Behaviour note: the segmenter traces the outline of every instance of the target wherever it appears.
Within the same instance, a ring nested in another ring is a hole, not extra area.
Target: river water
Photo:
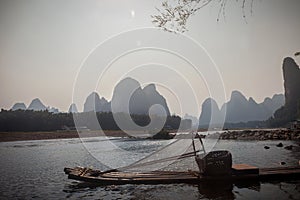
[[[1,165],[0,170],[1,176],[0,199],[7,199],[95,199],[275,199],[300,199],[300,181],[296,180],[292,180],[283,182],[255,182],[245,185],[218,184],[208,185],[171,184],[169,185],[138,185],[106,186],[98,187],[84,183],[68,179],[63,171],[64,167],[73,167],[78,165],[92,167],[103,170],[108,168],[102,163],[97,160],[102,157],[105,161],[110,161],[113,166],[125,165],[164,146],[170,142],[165,140],[134,140],[119,138],[90,138],[84,140],[84,144],[91,144],[98,148],[97,156],[85,147],[80,139],[64,139],[32,141],[4,142],[0,143],[0,155]],[[245,163],[255,165],[259,167],[271,167],[280,166],[280,162],[286,162],[285,166],[297,166],[300,159],[300,148],[299,143],[291,141],[243,141],[223,140],[216,144],[215,149],[226,149],[231,151],[234,163]],[[108,139],[120,148],[129,150],[132,154],[116,149],[108,149],[105,147]],[[297,146],[292,150],[288,150],[275,146],[280,142],[285,146],[290,145]],[[269,146],[271,149],[264,149],[264,146]]]

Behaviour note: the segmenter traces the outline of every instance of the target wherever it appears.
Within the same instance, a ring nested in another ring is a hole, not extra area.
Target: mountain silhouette
[[[293,59],[289,57],[288,57],[284,59],[283,64],[283,72],[284,80],[285,96],[286,102],[285,107],[287,107],[291,109],[297,110],[297,104],[299,103],[300,97],[300,71],[299,67]]]
[[[47,108],[41,101],[40,99],[36,98],[34,99],[33,99],[27,109],[27,110],[42,111],[46,110]]]
[[[299,67],[293,59],[289,57],[288,57],[284,59],[283,64],[283,76],[284,80],[285,98],[285,105],[279,109],[274,113],[274,118],[270,119],[270,125],[275,127],[282,126],[286,125],[289,122],[298,119],[296,118],[300,119],[300,71]]]
[[[211,98],[208,98],[203,102],[202,107],[202,111],[199,120],[199,126],[201,126],[211,124],[218,124],[222,123],[221,117],[222,117],[221,111],[220,111],[218,106],[215,100]]]
[[[268,111],[267,116],[273,116],[273,115],[277,109],[281,108],[285,103],[285,99],[284,95],[280,94],[274,94],[272,98],[267,97],[267,99],[266,97],[262,104],[264,105],[267,110]]]
[[[108,101],[103,97],[102,96],[101,100],[97,92],[92,92],[87,98],[84,104],[84,108],[83,112],[88,112],[92,111],[97,112],[110,112],[110,105]]]
[[[23,103],[16,103],[12,106],[11,110],[15,111],[18,110],[26,110],[26,105]]]
[[[149,115],[149,110],[153,105],[157,104],[161,106],[164,110],[160,109],[156,109],[152,110],[152,114],[163,115],[163,114],[170,115],[170,112],[165,99],[162,95],[158,93],[154,84],[148,85],[142,89],[140,83],[134,79],[130,78],[125,78],[119,82],[116,86],[114,90],[112,99],[111,104],[113,112],[121,112],[133,114]]]
[[[146,97],[148,102],[149,108],[152,106],[156,104],[161,105],[165,111],[167,116],[170,116],[170,112],[168,107],[167,104],[166,99],[156,90],[156,86],[154,84],[150,84],[143,88],[143,91]],[[163,111],[162,113],[161,110],[158,109],[154,111],[153,114],[159,115],[163,115]]]
[[[199,126],[205,126],[209,124],[221,124],[224,119],[226,123],[235,123],[253,121],[261,121],[266,120],[272,116],[277,109],[284,105],[284,96],[281,94],[276,94],[271,98],[265,98],[263,102],[258,104],[255,100],[251,97],[247,100],[245,96],[241,92],[237,91],[233,91],[231,95],[230,100],[222,105],[221,110],[215,101],[211,97],[205,100],[202,105],[202,111],[199,120]]]
[[[78,113],[78,111],[77,107],[75,103],[72,103],[69,108],[68,111],[68,113]]]

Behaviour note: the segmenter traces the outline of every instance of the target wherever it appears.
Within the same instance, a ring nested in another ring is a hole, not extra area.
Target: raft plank
[[[258,174],[259,172],[259,168],[251,165],[243,164],[234,164],[233,166],[232,164],[232,169],[234,173],[239,174]]]

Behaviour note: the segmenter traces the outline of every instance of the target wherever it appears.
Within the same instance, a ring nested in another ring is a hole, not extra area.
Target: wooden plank
[[[245,164],[236,164],[232,165],[232,167],[233,173],[238,174],[258,174],[259,172],[259,168],[251,165]]]
[[[232,169],[237,170],[244,170],[247,169],[245,170],[252,169],[257,169],[259,168],[251,165],[245,164],[234,164],[233,166],[232,164]]]

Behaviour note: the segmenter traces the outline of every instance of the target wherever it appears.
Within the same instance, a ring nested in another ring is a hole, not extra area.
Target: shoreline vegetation
[[[75,130],[68,130],[70,131],[63,130],[58,131],[44,131],[28,132],[0,132],[0,142],[24,141],[33,140],[38,140],[61,139],[82,138],[97,137],[102,136],[113,137],[117,137],[134,138],[134,135],[138,135],[142,133],[135,131],[130,131],[131,134],[129,135],[125,132],[121,130],[105,130],[101,133],[100,131],[79,131],[79,133]],[[262,129],[240,130],[228,130],[219,134],[219,139],[224,140],[259,140],[257,141],[266,140],[293,140],[300,141],[300,130],[282,129]],[[177,131],[178,130],[163,130],[151,137],[146,137],[146,139],[172,139]],[[200,135],[202,135],[201,132],[205,131],[200,129]],[[213,136],[214,134],[210,135]]]
[[[135,131],[130,131],[131,134],[129,135],[125,132],[121,130],[105,130],[101,132],[102,131],[79,131],[79,133],[75,130],[69,130],[71,131],[64,130],[60,130],[58,131],[45,131],[23,132],[0,132],[0,142],[26,141],[31,140],[41,140],[60,139],[83,138],[97,137],[101,136],[112,137],[117,137],[134,138],[133,134],[134,135],[138,135],[142,133],[141,132]],[[171,139],[176,135],[170,134],[176,132],[178,131],[176,130],[163,130],[158,133],[152,136],[153,137],[148,137],[145,139]]]

